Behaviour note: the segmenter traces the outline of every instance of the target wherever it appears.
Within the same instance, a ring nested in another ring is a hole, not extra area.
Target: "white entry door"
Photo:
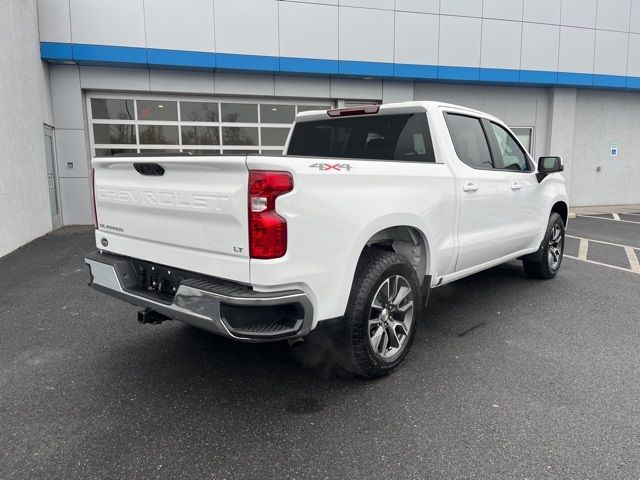
[[[55,148],[54,141],[54,135],[53,128],[45,124],[44,129],[45,155],[46,159],[47,176],[48,190],[52,222],[52,226],[54,229],[61,226],[61,219],[58,195],[58,181],[56,173]]]

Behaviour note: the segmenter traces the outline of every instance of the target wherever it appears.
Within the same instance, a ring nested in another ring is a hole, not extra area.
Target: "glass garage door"
[[[265,100],[203,99],[160,97],[129,97],[120,95],[90,94],[87,101],[91,147],[93,156],[110,156],[117,153],[190,151],[196,153],[257,153],[280,155],[296,113],[308,110],[331,108],[331,102]]]

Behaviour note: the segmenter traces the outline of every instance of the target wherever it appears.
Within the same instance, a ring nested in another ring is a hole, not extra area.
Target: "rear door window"
[[[490,169],[494,167],[488,143],[481,122],[478,118],[462,115],[446,113],[445,118],[454,146],[457,155],[460,160],[471,167],[481,169]]]
[[[418,162],[435,162],[434,154],[426,113],[409,113],[410,114],[375,115],[339,118],[296,123],[289,145],[287,156],[310,156],[344,158],[353,158]]]

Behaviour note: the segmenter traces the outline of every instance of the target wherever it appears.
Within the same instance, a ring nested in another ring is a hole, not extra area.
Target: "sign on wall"
[[[613,157],[617,157],[618,155],[619,149],[617,144],[615,143],[611,143],[610,146],[610,156]]]

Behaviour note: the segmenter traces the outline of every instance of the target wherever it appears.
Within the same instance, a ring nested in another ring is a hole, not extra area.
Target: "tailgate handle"
[[[143,175],[156,176],[162,176],[165,172],[164,168],[158,164],[154,163],[134,163],[134,167],[137,172]]]

